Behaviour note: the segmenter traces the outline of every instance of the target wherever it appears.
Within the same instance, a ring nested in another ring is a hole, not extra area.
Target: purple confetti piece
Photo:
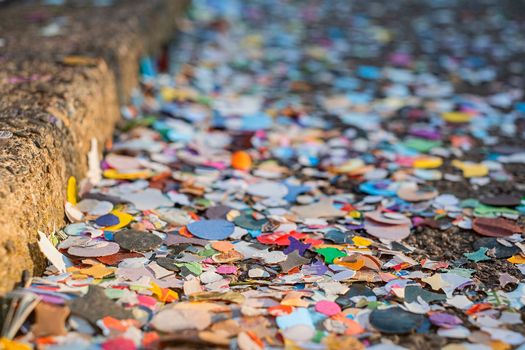
[[[303,265],[302,269],[301,267],[301,272],[306,275],[321,275],[325,274],[328,270],[328,269],[325,264],[321,261],[317,260],[317,261],[311,264],[307,265]]]
[[[305,252],[311,245],[312,244],[305,244],[300,242],[300,241],[293,237],[289,237],[289,241],[290,243],[289,245],[283,252],[288,255],[289,254],[296,250],[297,250],[300,256],[303,256]]]

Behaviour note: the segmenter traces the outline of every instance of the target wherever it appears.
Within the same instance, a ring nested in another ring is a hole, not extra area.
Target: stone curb
[[[120,116],[120,103],[125,102],[138,82],[139,57],[160,48],[174,34],[178,18],[188,4],[189,0],[122,0],[109,7],[48,6],[17,3],[0,8],[0,38],[4,39],[0,52],[0,294],[10,290],[21,277],[24,270],[37,274],[42,272],[46,263],[37,246],[37,230],[50,233],[64,224],[64,205],[67,179],[72,175],[80,179],[84,177],[88,168],[87,154],[95,137],[100,153],[105,142],[111,139],[114,127]],[[55,22],[63,27],[56,36],[41,36],[43,26],[52,31]]]

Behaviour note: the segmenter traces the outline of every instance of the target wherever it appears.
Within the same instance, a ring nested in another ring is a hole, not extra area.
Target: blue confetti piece
[[[385,185],[384,188],[378,186],[378,184],[380,183],[371,181],[363,183],[359,186],[359,190],[367,194],[371,195],[386,196],[388,197],[395,196],[397,192],[387,189]],[[387,182],[383,182],[381,184],[388,184]]]
[[[379,68],[372,66],[359,66],[357,70],[357,75],[362,78],[364,79],[375,80],[379,79],[381,76],[381,72]]]
[[[199,220],[201,221],[196,221],[187,225],[188,231],[195,236],[203,239],[216,240],[222,240],[227,238],[234,232],[235,226],[234,224],[226,220]]]
[[[111,226],[116,225],[120,223],[120,221],[118,217],[112,214],[106,214],[99,217],[95,220],[95,222],[98,226],[103,227]]]
[[[153,60],[149,57],[142,57],[140,61],[140,74],[146,77],[155,77],[156,75],[156,69],[155,71]]]
[[[247,230],[251,237],[255,238],[261,235],[262,233],[262,231],[260,230]]]

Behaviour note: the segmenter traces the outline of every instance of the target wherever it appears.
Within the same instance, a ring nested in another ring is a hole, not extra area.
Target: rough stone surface
[[[129,98],[132,90],[138,83],[138,60],[141,55],[159,48],[174,34],[177,18],[187,4],[186,0],[121,1],[110,7],[47,6],[16,3],[0,8],[0,37],[6,40],[0,51],[0,131],[12,132],[12,137],[0,140],[0,294],[11,289],[25,270],[35,274],[41,273],[46,259],[40,254],[37,244],[37,230],[49,233],[64,224],[65,185],[69,176],[84,177],[87,167],[87,154],[91,146],[91,138],[97,138],[100,149],[110,139],[115,125],[119,118],[119,104]],[[63,17],[64,24],[59,35],[48,37],[41,36],[41,28]],[[82,64],[66,65],[63,58],[71,55],[87,56],[94,60]]]

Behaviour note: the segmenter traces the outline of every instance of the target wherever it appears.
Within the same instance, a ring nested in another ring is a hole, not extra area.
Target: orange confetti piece
[[[104,326],[109,329],[114,330],[118,332],[125,332],[128,328],[132,326],[136,327],[140,327],[139,321],[134,319],[132,319],[120,320],[113,317],[107,316],[101,320],[101,321]]]
[[[15,341],[7,339],[8,338],[1,338],[0,341],[0,348],[4,350],[29,350],[33,349],[29,345]]]
[[[277,305],[269,308],[268,309],[268,313],[273,316],[279,316],[289,314],[293,311],[293,307],[289,305]]]
[[[228,252],[234,249],[234,245],[230,242],[226,241],[218,241],[216,242],[215,242],[211,245],[213,249],[214,249],[221,252]]]
[[[508,350],[512,349],[512,347],[511,345],[500,340],[494,340],[490,342],[490,347],[494,350]]]
[[[250,169],[252,165],[252,160],[249,154],[245,151],[237,151],[232,154],[231,160],[231,164],[233,168],[239,170],[246,171]]]
[[[193,212],[189,212],[188,214],[192,217],[192,219],[196,220],[196,221],[200,220],[200,218],[197,214]]]
[[[479,312],[490,309],[492,308],[491,304],[487,303],[479,303],[481,304],[476,304],[469,308],[466,312],[467,315],[472,315]]]
[[[260,348],[264,348],[264,344],[262,340],[252,331],[247,331],[246,333]]]
[[[364,328],[357,322],[351,319],[346,317],[344,314],[340,313],[330,317],[333,319],[344,324],[347,328],[345,331],[345,335],[356,335],[364,332]]]
[[[345,257],[343,258],[336,258],[334,262],[336,265],[343,266],[355,271],[360,270],[365,264],[365,260],[361,258],[355,258],[355,260],[351,261],[345,261],[345,258],[349,259],[347,258],[349,257]],[[352,257],[350,257],[350,258],[354,258]]]
[[[188,227],[183,226],[185,227],[180,228],[179,233],[181,236],[189,238],[193,237],[194,236],[190,234],[187,228]]]
[[[159,342],[160,338],[157,332],[146,332],[143,334],[142,343],[142,347],[146,349],[153,349],[157,348],[156,344]]]
[[[49,336],[45,337],[41,337],[36,339],[35,342],[36,344],[41,345],[49,345],[56,344],[56,340],[54,336]]]

